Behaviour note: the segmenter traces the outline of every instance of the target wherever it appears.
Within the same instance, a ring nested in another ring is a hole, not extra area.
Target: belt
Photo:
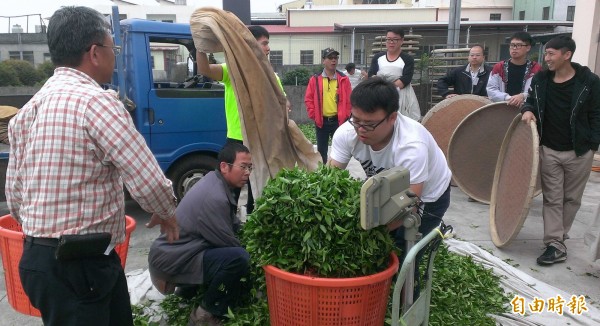
[[[59,242],[60,241],[56,238],[47,238],[37,237],[25,236],[25,242],[30,242],[28,243],[35,244],[50,247],[57,247]]]
[[[337,114],[336,116],[326,117],[324,115],[323,120],[326,121],[338,121],[338,119]]]

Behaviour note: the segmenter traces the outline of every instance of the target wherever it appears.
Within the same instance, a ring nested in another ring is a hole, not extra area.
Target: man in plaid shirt
[[[115,47],[103,15],[88,7],[63,7],[55,12],[49,22],[47,36],[52,61],[57,67],[54,74],[10,122],[9,133],[11,147],[6,179],[6,196],[11,215],[21,224],[25,238],[23,255],[19,267],[23,287],[33,306],[40,310],[45,325],[133,325],[126,280],[119,258],[112,248],[125,239],[124,183],[135,200],[147,211],[153,213],[148,227],[160,224],[161,230],[172,241],[179,237],[175,214],[176,203],[171,183],[163,174],[143,138],[136,130],[130,116],[114,92],[102,89],[100,84],[110,82],[119,48]],[[111,241],[105,252],[70,260],[56,259],[55,252],[61,235],[85,235],[104,232],[112,234]]]

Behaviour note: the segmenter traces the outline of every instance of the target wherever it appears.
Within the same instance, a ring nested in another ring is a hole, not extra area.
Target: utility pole
[[[450,0],[449,14],[448,29],[448,35],[447,42],[448,48],[458,48],[460,32],[461,7],[461,0]]]

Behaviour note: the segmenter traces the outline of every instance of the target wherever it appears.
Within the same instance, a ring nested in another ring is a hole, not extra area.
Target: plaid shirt
[[[62,67],[56,69],[54,74],[9,123],[10,156],[6,177],[6,196],[11,215],[21,223],[25,235],[56,238],[63,234],[83,234],[99,232],[109,232],[113,235],[112,244],[121,243],[125,237],[124,201],[123,182],[133,197],[146,211],[168,218],[174,215],[176,205],[171,183],[163,174],[143,138],[137,131],[129,114],[118,99],[115,92],[103,90],[91,77],[77,70]]]

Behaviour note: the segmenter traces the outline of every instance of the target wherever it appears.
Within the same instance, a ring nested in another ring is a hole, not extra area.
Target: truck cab
[[[115,44],[121,46],[121,52],[118,57],[112,87],[117,88],[121,99],[130,113],[137,129],[143,136],[165,174],[173,183],[176,196],[181,199],[187,190],[208,172],[215,169],[217,165],[217,154],[225,143],[226,137],[226,125],[224,109],[224,89],[222,85],[196,75],[195,50],[189,24],[168,23],[136,19],[128,19],[118,22],[113,21]],[[118,17],[118,11],[114,8],[112,17]]]

